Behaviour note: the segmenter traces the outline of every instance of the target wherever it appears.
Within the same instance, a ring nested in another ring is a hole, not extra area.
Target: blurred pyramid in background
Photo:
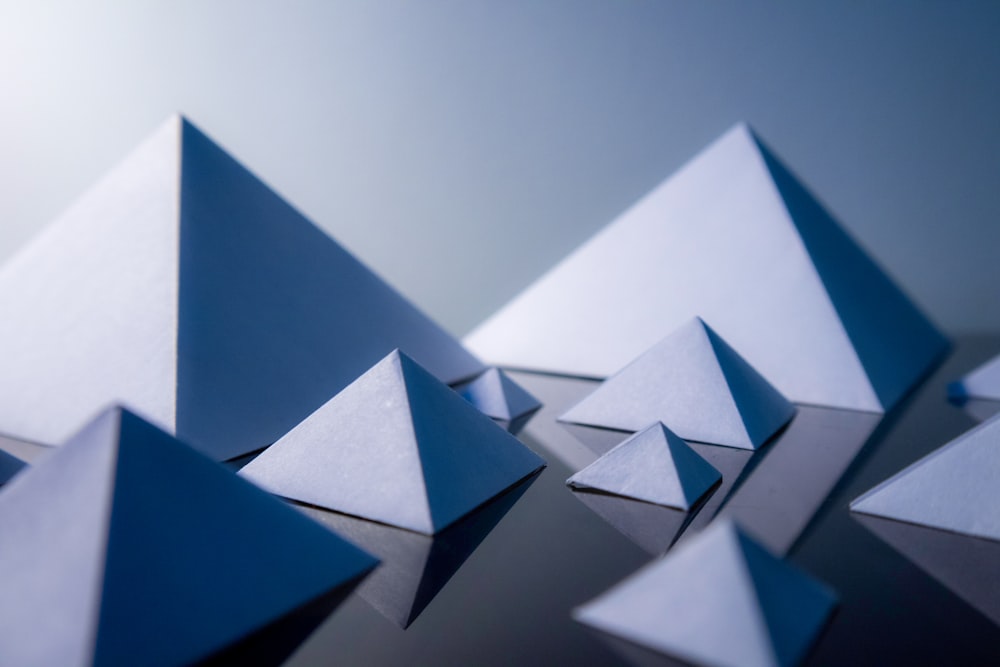
[[[501,370],[496,368],[490,368],[468,383],[455,388],[459,393],[483,413],[500,423],[512,433],[517,433],[543,405],[539,401]]]
[[[736,352],[699,318],[695,318],[672,333],[602,384],[592,393],[559,417],[560,421],[631,431],[636,431],[660,420],[682,439],[755,450],[792,419],[796,409]]]
[[[979,366],[959,380],[952,383],[948,386],[948,393],[950,399],[984,399],[996,401],[1000,401],[1000,354]]]
[[[471,350],[490,363],[504,367],[602,379],[613,374],[693,316],[701,316],[786,397],[793,402],[875,412],[889,410],[947,349],[947,340],[745,124],[734,127],[468,335],[465,340]]]
[[[0,577],[5,594],[0,600],[0,665],[174,665],[246,657],[252,647],[255,660],[279,662],[325,618],[376,564],[377,560],[128,411],[114,408],[101,414],[62,447],[4,487],[0,495]]]
[[[404,354],[395,350],[241,470],[240,474],[274,494],[327,509],[433,535],[545,465],[544,461],[494,422]]]
[[[441,380],[451,383],[471,377],[484,369],[461,345],[186,120],[174,116],[0,270],[0,309],[8,323],[0,332],[0,431],[27,440],[52,444],[63,440],[90,416],[110,403],[125,401],[215,459],[227,459],[268,446],[394,348],[402,346]]]

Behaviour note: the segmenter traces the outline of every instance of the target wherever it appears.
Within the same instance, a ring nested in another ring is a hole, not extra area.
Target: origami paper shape
[[[456,387],[456,391],[483,413],[504,425],[511,434],[517,434],[532,416],[541,408],[541,403],[500,369],[491,368],[466,384]]]
[[[126,401],[188,443],[220,461],[268,446],[395,347],[402,346],[444,382],[458,382],[485,368],[451,337],[185,119],[173,117],[0,270],[0,310],[12,325],[0,328],[0,432],[51,445],[64,439],[95,412],[111,402]]]
[[[636,431],[655,421],[661,421],[683,439],[755,450],[792,419],[796,408],[791,404],[699,318],[694,318],[645,352],[605,382],[589,396],[559,417],[561,421],[632,431]]]
[[[499,366],[598,378],[610,376],[693,316],[701,316],[792,402],[877,412],[889,410],[947,349],[947,340],[746,125],[737,125],[473,331],[464,339],[471,351]]]
[[[296,506],[315,520],[347,538],[380,560],[380,565],[355,591],[384,616],[404,630],[415,621],[518,500],[538,476],[531,476],[456,522],[440,533],[430,536],[309,506]]]
[[[705,497],[707,493],[721,481],[721,474],[709,463],[695,452],[681,439],[661,423],[656,423],[634,435],[567,480],[566,484],[576,489],[592,489],[678,509],[689,510]]]
[[[659,652],[698,666],[797,665],[806,655],[830,617],[835,605],[835,597],[827,588],[793,566],[771,555],[730,522],[722,520],[642,569],[608,591],[574,611],[574,619],[594,629],[655,652]]]
[[[545,465],[544,461],[478,410],[397,349],[329,401],[241,470],[240,474],[269,491],[286,498],[432,535]]]
[[[1000,541],[1000,466],[1000,414],[972,429],[921,459],[856,499],[850,505],[851,511],[992,540]]]
[[[378,561],[125,409],[107,409],[58,450],[4,487],[0,495],[0,573],[5,594],[0,600],[0,665],[178,665],[243,656],[248,647],[264,646],[273,657],[287,657],[294,645],[327,615]],[[262,636],[279,630],[280,645]],[[306,626],[294,626],[298,616]]]
[[[4,484],[25,467],[26,463],[20,459],[0,449],[0,485]]]
[[[994,401],[1000,401],[1000,356],[999,354],[976,368],[959,380],[948,385],[948,397],[956,400],[967,399],[986,399]]]

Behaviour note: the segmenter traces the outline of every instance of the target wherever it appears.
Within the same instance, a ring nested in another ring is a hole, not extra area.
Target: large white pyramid
[[[62,447],[12,481],[0,494],[0,664],[45,666],[84,665],[187,665],[214,658],[221,664],[246,664],[244,649],[261,637],[253,664],[263,664],[261,654],[290,654],[286,639],[304,639],[377,563],[374,558],[128,411],[113,408],[101,414]],[[293,630],[295,616],[305,625]]]
[[[662,422],[682,439],[747,449],[757,449],[792,419],[796,408],[704,322],[699,318],[694,318],[659,342],[602,384],[594,391],[559,417],[560,421],[636,432],[654,422]]]
[[[441,380],[455,383],[484,369],[461,345],[187,121],[174,116],[0,270],[0,350],[0,433],[51,444],[62,441],[94,413],[110,403],[125,401],[194,446],[221,460],[268,446],[395,347],[403,346]]]
[[[853,501],[850,506],[851,511],[992,540],[1000,541],[1000,415],[996,415],[921,459]]]
[[[311,505],[433,535],[545,465],[544,461],[449,387],[445,386],[403,353],[395,350],[243,468],[239,473],[274,494]]]
[[[611,375],[691,317],[702,316],[790,401],[875,412],[888,410],[923,375],[948,347],[944,337],[745,125],[737,125],[473,331],[464,342],[487,362],[506,367],[599,378]]]
[[[835,596],[811,577],[767,552],[729,521],[716,521],[701,533],[576,610],[573,618],[603,633],[690,664],[717,667],[763,667],[796,665],[804,658],[835,607]]]

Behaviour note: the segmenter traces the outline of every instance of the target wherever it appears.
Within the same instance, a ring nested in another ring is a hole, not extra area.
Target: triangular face
[[[6,483],[26,466],[25,462],[18,458],[0,449],[0,486]]]
[[[795,408],[700,319],[695,318],[667,337],[603,383],[591,394],[560,417],[560,421],[625,430],[636,431],[658,421],[663,423],[683,439],[754,450],[765,442],[794,416]]]
[[[949,397],[957,399],[964,399],[968,398],[1000,401],[1000,354],[975,369],[960,380],[949,385],[948,389]]]
[[[720,473],[678,437],[661,424],[657,423],[631,437],[567,480],[567,484],[575,488],[597,490],[688,511],[714,486],[722,479]]]
[[[792,665],[801,659],[822,628],[835,603],[833,596],[816,582],[757,547],[730,522],[715,522],[698,535],[579,609],[574,614],[576,619],[598,630],[694,664],[731,665]],[[802,623],[796,624],[795,614],[801,614]],[[781,609],[769,608],[776,603],[782,605]]]
[[[693,316],[702,316],[784,395],[796,402],[877,412],[890,408],[947,347],[943,337],[744,125],[736,126],[471,333],[465,340],[471,349],[488,361],[502,366],[589,377],[608,377]]]
[[[240,473],[274,494],[326,508],[432,535],[544,465],[544,461],[405,355],[396,351],[389,355],[244,468]]]
[[[852,502],[851,511],[994,540],[1000,540],[1000,466],[1000,415],[969,431],[905,469]]]
[[[0,649],[4,664],[190,664],[209,656],[340,587],[354,585],[377,561],[126,410],[106,411],[75,438],[13,483],[0,498],[4,537],[0,558],[5,564],[5,589],[17,593],[4,615],[12,618],[0,631],[16,633],[5,638]],[[33,631],[17,633],[17,617]]]
[[[483,413],[494,419],[506,422],[524,421],[541,407],[541,403],[500,369],[490,368],[470,382],[455,389],[467,400]]]
[[[0,430],[33,441],[58,443],[96,410],[111,402],[125,400],[215,458],[228,458],[266,447],[391,350],[402,345],[444,382],[468,378],[483,369],[457,342],[183,118],[173,118],[0,271],[0,306],[11,324],[0,329],[0,342],[8,352],[0,362]]]

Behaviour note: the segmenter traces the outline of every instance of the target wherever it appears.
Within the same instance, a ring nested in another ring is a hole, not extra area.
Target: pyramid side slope
[[[427,533],[433,532],[433,522],[406,389],[402,375],[398,353],[392,353],[343,390],[241,470],[240,474],[271,493],[332,510]]]
[[[6,351],[0,360],[0,430],[29,441],[59,444],[107,404],[125,400],[166,425],[175,423],[177,278],[180,120],[173,119],[161,127],[0,269],[0,310],[8,321],[0,330],[0,345]]]
[[[104,413],[61,448],[8,484],[0,496],[0,575],[5,593],[0,599],[0,665],[90,665],[96,633],[96,614],[105,568],[105,550],[117,453],[118,420],[115,413]]]
[[[1000,488],[995,481],[1000,478],[1000,449],[997,445],[1000,434],[1000,415],[983,423],[911,465],[853,501],[850,506],[852,511],[993,540],[1000,540]]]
[[[974,398],[1000,401],[1000,355],[997,355],[968,374],[960,380],[949,386],[949,395],[955,398]]]
[[[441,530],[545,465],[543,459],[404,354],[399,357],[412,417],[415,435],[434,532]]]
[[[465,339],[471,350],[490,362],[504,366],[591,377],[608,377],[692,317],[700,315],[791,401],[845,408],[879,410],[878,403],[827,294],[792,224],[753,139],[745,127],[738,126],[724,135],[477,328]]]
[[[360,578],[377,563],[371,556],[134,415],[124,411],[122,418],[121,445],[111,520],[95,664],[191,664],[346,583]]]
[[[948,340],[872,259],[760,139],[754,138],[799,234],[811,257],[883,410],[891,409],[946,351],[949,345]]]
[[[391,351],[401,346],[446,383],[462,380],[485,368],[456,340],[192,125],[184,124],[181,213],[182,224],[177,427],[178,436],[224,459],[270,445]]]

